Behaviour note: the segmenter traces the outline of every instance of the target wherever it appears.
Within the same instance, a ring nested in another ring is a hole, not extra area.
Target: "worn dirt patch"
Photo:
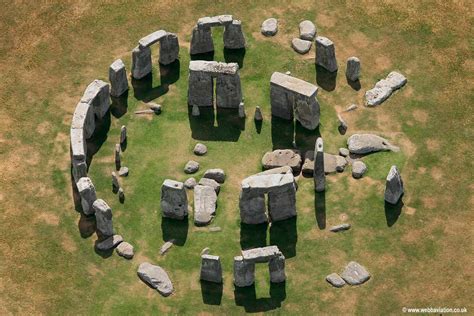
[[[427,140],[426,141],[426,146],[428,150],[432,152],[434,151],[438,151],[440,148],[440,142],[438,140],[434,139],[429,139]]]
[[[425,123],[427,122],[429,117],[428,112],[424,110],[417,109],[413,111],[412,114],[415,120],[420,123]]]
[[[360,32],[354,32],[349,35],[349,39],[352,45],[353,46],[357,48],[366,48],[370,42],[368,38],[364,33]]]
[[[428,209],[432,209],[436,208],[438,203],[437,202],[436,198],[429,196],[424,196],[426,197],[422,197],[421,200],[423,204],[423,207]]]
[[[59,217],[55,214],[46,212],[42,212],[37,216],[37,220],[53,226],[58,226],[60,221]]]
[[[61,242],[61,245],[64,250],[71,253],[76,251],[77,249],[77,247],[74,241],[69,235],[65,234],[63,234]]]
[[[433,167],[431,170],[431,175],[433,179],[438,180],[442,179],[443,177],[443,172],[441,168],[437,167]]]
[[[380,56],[375,59],[375,69],[381,72],[382,71],[390,71],[392,67],[392,62],[390,58],[386,56]]]
[[[44,121],[37,126],[36,130],[40,135],[44,135],[48,133],[51,129],[51,123],[47,121]]]
[[[316,18],[316,22],[315,20],[317,26],[321,26],[329,28],[334,27],[336,23],[336,18],[328,15],[327,14],[319,13]]]

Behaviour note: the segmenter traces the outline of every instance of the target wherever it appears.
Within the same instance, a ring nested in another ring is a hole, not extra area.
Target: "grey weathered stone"
[[[210,27],[199,27],[197,26],[193,28],[190,46],[190,54],[192,55],[197,54],[201,54],[210,52],[214,51],[214,46],[212,36],[212,32]]]
[[[385,139],[379,136],[372,134],[354,134],[348,138],[347,143],[349,151],[354,154],[367,154],[372,152],[385,151],[399,151],[399,148],[395,146],[390,143]]]
[[[393,71],[385,78],[379,81],[375,84],[375,87],[365,93],[366,103],[367,106],[375,106],[380,104],[386,100],[394,91],[400,88],[406,84],[407,80],[403,75],[397,72]]]
[[[219,108],[238,108],[242,100],[242,96],[241,85],[240,77],[238,71],[234,74],[221,74],[217,76],[216,81],[216,86],[215,90],[216,94],[216,106]]]
[[[244,287],[251,286],[255,281],[255,264],[247,261],[244,261],[242,256],[235,256],[234,259],[233,270],[234,282],[235,286],[240,287]]]
[[[331,275],[326,276],[326,281],[335,287],[339,288],[344,286],[346,284],[344,280],[336,273],[329,274]]]
[[[239,203],[241,222],[247,224],[259,224],[267,222],[268,220],[266,212],[265,199],[264,193],[255,192],[250,190],[246,191],[240,191]]]
[[[115,146],[114,155],[115,167],[117,171],[120,170],[121,166],[121,148],[120,144],[116,144]]]
[[[126,70],[125,65],[121,59],[117,59],[110,65],[109,70],[109,79],[111,86],[110,90],[110,94],[115,97],[118,97],[125,93],[128,89],[128,84]]]
[[[262,23],[261,28],[261,33],[265,36],[274,36],[278,31],[278,23],[277,19],[273,18],[269,18]]]
[[[225,26],[224,34],[223,35],[224,43],[224,47],[228,49],[240,49],[245,48],[245,38],[242,31],[241,21],[239,20],[233,20],[233,21]]]
[[[199,163],[195,161],[191,160],[187,162],[184,168],[184,172],[187,174],[192,174],[198,171],[199,169]]]
[[[203,178],[206,178],[213,179],[217,182],[221,184],[225,182],[226,177],[225,173],[223,169],[216,168],[214,169],[210,169],[206,170],[203,176]]]
[[[160,40],[159,63],[163,65],[168,65],[172,63],[178,59],[179,53],[179,44],[177,35],[173,33],[167,33],[167,35]]]
[[[397,167],[393,165],[390,170],[387,176],[386,180],[385,197],[385,201],[391,204],[397,204],[404,192],[403,180],[402,179],[399,171]]]
[[[84,161],[77,161],[73,159],[71,165],[72,163],[72,172],[75,183],[76,182],[81,178],[83,177],[87,177],[87,165],[84,158]]]
[[[71,128],[70,130],[71,150],[73,162],[73,165],[81,162],[85,162],[87,150],[86,149],[86,142],[84,138],[84,130],[82,129],[77,129]],[[87,173],[86,175],[83,176],[87,176]]]
[[[121,127],[120,140],[120,144],[122,147],[125,143],[127,139],[127,129],[125,125],[122,125]]]
[[[161,189],[161,206],[163,218],[164,217],[183,220],[188,214],[188,204],[186,192],[184,186],[182,182],[166,179],[163,183]]]
[[[119,183],[118,178],[115,172],[113,172],[111,173],[112,185],[112,189],[114,193],[117,193],[120,188],[120,184]]]
[[[360,60],[356,57],[349,57],[347,60],[346,75],[347,79],[351,81],[355,81],[359,80],[360,74]]]
[[[191,69],[191,65],[194,61],[191,61],[190,66],[188,82],[188,103],[190,106],[207,107],[212,107],[214,100],[213,79],[210,73],[208,73],[198,70],[195,71]]]
[[[206,225],[210,223],[214,217],[216,212],[217,195],[213,187],[208,186],[198,185],[194,187],[194,223],[199,226]]]
[[[79,102],[76,107],[73,116],[71,124],[71,129],[75,129],[82,130],[83,136],[86,139],[90,138],[93,134],[95,129],[95,116],[93,107],[89,103]]]
[[[161,247],[159,251],[160,255],[164,255],[174,244],[173,241],[166,241]]]
[[[339,155],[343,157],[345,157],[349,156],[350,153],[348,149],[346,148],[339,148]]]
[[[341,275],[342,279],[344,279],[346,283],[350,284],[351,285],[358,285],[363,283],[370,279],[370,275],[366,268],[356,262],[352,261],[348,263]]]
[[[297,151],[289,149],[279,149],[274,151],[265,153],[261,160],[263,168],[266,170],[280,167],[284,166],[288,166],[292,168],[294,174],[299,174],[301,170],[302,159],[300,155]]]
[[[166,31],[162,30],[158,30],[144,37],[139,40],[139,46],[141,49],[144,48],[149,47],[154,44],[158,42],[162,39],[168,34]]]
[[[217,15],[219,16],[205,17],[199,18],[197,24],[198,27],[205,27],[226,26],[232,23],[233,19],[232,15]]]
[[[210,252],[210,248],[208,247],[204,247],[206,248],[203,248],[200,254],[201,256],[205,254],[209,254]]]
[[[280,283],[285,281],[286,280],[285,267],[285,259],[284,255],[280,253],[279,255],[270,259],[269,263],[270,281],[273,283]]]
[[[132,54],[132,68],[131,70],[133,79],[141,79],[150,73],[151,73],[152,69],[151,48],[147,47],[140,48],[140,46],[138,46],[133,49]]]
[[[212,187],[215,191],[217,195],[219,194],[220,190],[220,184],[213,179],[207,178],[201,178],[199,181],[199,185],[208,186]]]
[[[318,137],[315,144],[314,159],[314,172],[313,174],[315,190],[317,192],[321,192],[325,191],[325,166],[323,146],[323,141],[321,137]]]
[[[348,126],[346,122],[339,113],[338,116],[338,130],[341,135],[345,135],[345,134],[347,131]]]
[[[283,74],[284,73],[274,72],[271,77],[270,84],[271,89],[270,91],[272,115],[278,117],[289,120],[293,119],[293,111],[295,111],[295,117],[302,125],[304,127],[311,130],[315,129],[319,125],[320,109],[319,104],[316,98],[318,90],[317,86],[297,78]]]
[[[293,38],[291,44],[292,47],[297,53],[302,54],[306,54],[311,49],[312,43],[312,42],[308,40],[304,40],[299,38]]]
[[[92,205],[95,212],[97,230],[104,236],[110,236],[114,235],[112,213],[111,209],[105,201],[101,199],[97,199]]]
[[[92,207],[93,204],[96,200],[97,199],[96,195],[96,191],[94,186],[90,178],[88,177],[83,177],[79,179],[79,181],[75,184],[77,184],[77,188],[79,193],[81,197],[81,202],[83,213],[87,215],[90,215],[94,213],[94,209]]]
[[[161,295],[165,296],[169,296],[174,290],[173,285],[167,273],[159,266],[151,264],[147,262],[144,262],[139,265],[137,272],[137,274],[141,280],[150,286],[158,291]]]
[[[162,110],[162,106],[159,104],[152,102],[148,102],[147,105],[148,105],[150,110],[152,110],[156,115],[160,114]]]
[[[125,200],[125,196],[124,191],[122,187],[121,186],[118,190],[118,196],[120,203],[122,203],[123,204]]]
[[[335,226],[332,226],[329,230],[332,232],[337,232],[347,230],[351,228],[351,225],[346,223],[338,225]]]
[[[210,254],[205,254],[201,256],[201,261],[200,280],[217,283],[222,283],[222,269],[220,260],[219,256],[209,255]]]
[[[364,162],[360,161],[361,160],[357,160],[352,163],[352,174],[353,178],[358,179],[363,177],[363,176],[367,171],[367,167]]]
[[[194,154],[195,154],[199,156],[205,155],[207,152],[207,146],[201,143],[197,143],[194,148],[193,150]]]
[[[129,173],[129,171],[128,167],[123,166],[119,169],[118,173],[120,177],[127,177]]]
[[[294,182],[292,183],[288,183],[279,187],[276,191],[270,191],[268,194],[268,206],[269,216],[272,222],[282,221],[293,217],[297,215],[296,210],[296,187]]]
[[[312,41],[313,41],[316,35],[317,29],[316,31],[316,26],[311,21],[307,20],[300,22],[299,27],[300,38],[303,40]]]
[[[343,172],[347,164],[347,160],[341,156],[324,153],[323,157],[324,165],[324,174],[330,174],[338,172]],[[302,168],[302,172],[307,175],[314,175],[314,151],[307,151],[305,156],[305,160]]]
[[[192,116],[196,117],[200,116],[200,112],[199,108],[195,103],[192,107]]]
[[[243,119],[244,118],[246,117],[245,109],[244,104],[243,102],[240,102],[238,110],[239,118]]]
[[[242,254],[243,260],[249,263],[261,263],[268,262],[273,258],[279,257],[282,254],[278,247],[274,245],[273,245],[271,246],[270,246],[255,248],[244,250],[242,250]]]
[[[316,64],[324,68],[330,72],[334,72],[338,69],[335,52],[335,48],[333,42],[326,37],[318,36],[315,41],[316,45]]]
[[[102,119],[109,109],[110,105],[110,85],[102,80],[93,80],[87,87],[81,99],[81,103],[87,103],[91,105],[95,114],[98,119]]]
[[[123,257],[127,259],[132,259],[134,255],[134,248],[130,243],[126,242],[122,242],[116,247],[116,251],[118,255]]]
[[[254,120],[257,121],[261,121],[263,120],[263,116],[261,110],[259,106],[256,106],[254,117]]]
[[[114,235],[112,236],[111,236],[102,241],[98,242],[97,242],[95,246],[97,250],[102,251],[106,251],[111,249],[123,242],[123,237],[120,235]]]
[[[194,189],[194,188],[197,184],[197,182],[195,178],[191,177],[192,178],[188,178],[184,183],[184,187],[187,189]]]

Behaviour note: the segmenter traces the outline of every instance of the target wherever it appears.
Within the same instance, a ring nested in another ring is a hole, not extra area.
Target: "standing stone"
[[[144,262],[139,265],[137,273],[140,279],[151,287],[155,289],[162,295],[166,297],[172,294],[173,290],[173,285],[167,273],[159,266],[153,265],[147,262]]]
[[[200,112],[199,108],[195,103],[192,107],[192,116],[196,117],[200,116]]]
[[[316,39],[316,64],[323,67],[330,72],[335,72],[338,68],[336,58],[334,45],[332,41],[325,37],[318,36]]]
[[[262,23],[261,28],[261,33],[265,36],[274,36],[278,31],[278,23],[277,19],[273,18],[269,18]]]
[[[261,121],[263,120],[263,116],[261,110],[259,106],[256,106],[254,117],[254,120],[257,121]]]
[[[88,177],[83,177],[79,179],[79,181],[75,184],[77,184],[77,188],[81,197],[81,202],[83,213],[86,215],[90,215],[94,213],[94,209],[92,207],[93,203],[97,200],[95,187],[94,186],[90,178]]]
[[[239,199],[239,203],[241,222],[247,224],[259,224],[268,222],[266,211],[265,198],[264,194],[256,190],[242,190]]]
[[[347,60],[346,76],[348,80],[353,81],[355,81],[359,80],[360,72],[360,60],[356,57],[349,57]]]
[[[186,192],[183,183],[174,180],[166,179],[163,183],[161,190],[161,202],[162,216],[164,217],[182,220],[186,216],[188,215],[188,205]]]
[[[352,261],[348,263],[341,275],[342,279],[344,279],[348,284],[353,285],[359,285],[365,282],[370,279],[370,275],[366,268],[356,262]]]
[[[119,202],[123,204],[125,200],[125,196],[123,188],[119,188],[118,192]]]
[[[194,154],[195,154],[199,156],[205,155],[207,152],[207,146],[201,143],[197,143],[194,148],[193,150]]]
[[[360,161],[361,160],[357,160],[352,163],[352,174],[353,178],[358,179],[363,177],[363,176],[367,171],[367,167],[364,162]]]
[[[244,261],[242,256],[235,256],[234,259],[233,269],[234,281],[235,286],[240,287],[244,287],[251,286],[255,281],[255,264],[250,262]]]
[[[109,72],[109,80],[111,85],[110,92],[111,96],[118,97],[125,93],[128,89],[128,84],[125,65],[121,59],[117,59],[110,65]]]
[[[121,128],[120,139],[120,147],[123,148],[125,143],[127,139],[127,130],[125,125],[124,124]]]
[[[109,109],[110,105],[110,85],[102,80],[93,80],[87,87],[81,99],[81,103],[86,103],[92,105],[93,111],[95,115],[98,119],[102,119]]]
[[[342,117],[340,114],[337,115],[338,119],[338,124],[339,122],[338,130],[341,135],[345,135],[346,132],[348,127],[346,122]]]
[[[172,33],[167,33],[167,35],[161,38],[160,42],[159,63],[163,65],[167,65],[172,63],[178,58],[179,54],[179,47],[178,38],[176,34]]]
[[[393,165],[390,170],[387,176],[386,180],[385,197],[385,201],[391,204],[397,204],[404,192],[403,182],[399,171],[397,167]]]
[[[122,242],[116,247],[116,251],[118,255],[123,257],[127,259],[132,259],[134,255],[134,248],[130,243],[126,242]]]
[[[89,139],[93,134],[95,130],[95,115],[94,110],[91,104],[85,103],[80,101],[76,106],[73,116],[71,124],[71,129],[83,130],[83,137]]]
[[[132,54],[132,77],[135,79],[141,79],[150,73],[151,73],[152,69],[151,49],[148,47],[142,47],[138,46],[133,49]]]
[[[96,220],[96,225],[97,229],[102,235],[106,236],[110,236],[114,235],[112,215],[112,210],[105,201],[101,199],[97,199],[93,204],[93,208],[95,212]]]
[[[326,281],[335,287],[339,288],[344,286],[346,284],[344,280],[336,273],[329,274],[331,275],[326,276]]]
[[[300,37],[302,40],[313,41],[316,34],[316,26],[311,21],[307,20],[300,22],[299,27]]]
[[[121,166],[121,148],[120,144],[116,144],[115,146],[114,155],[115,166],[117,171],[120,170]]]
[[[205,178],[212,179],[221,184],[225,182],[226,177],[225,173],[223,169],[215,168],[217,169],[210,169],[206,170],[203,176],[203,178]]]
[[[314,179],[315,191],[317,192],[321,192],[325,191],[325,177],[324,162],[323,141],[321,137],[317,138],[316,143],[314,154]]]
[[[297,53],[302,54],[306,54],[311,49],[312,43],[311,41],[305,40],[298,38],[293,38],[292,41],[291,45],[292,47]]]
[[[188,91],[188,103],[191,107],[195,105],[201,107],[212,107],[214,102],[214,86],[213,79],[210,73],[202,71],[199,64],[194,63],[191,60],[189,68]]]
[[[219,256],[209,255],[210,254],[205,254],[201,256],[201,265],[200,280],[217,283],[222,283],[222,269],[220,260]]]
[[[120,185],[117,177],[115,172],[113,172],[111,173],[112,183],[112,189],[113,193],[117,193],[119,191],[120,187]]]
[[[196,26],[193,28],[190,47],[190,53],[191,55],[207,53],[214,51],[214,47],[212,37],[212,32],[210,26]]]
[[[238,112],[239,118],[243,119],[244,118],[246,117],[245,109],[244,104],[243,102],[240,102]]]
[[[241,85],[240,77],[238,71],[238,64],[235,64],[237,69],[235,73],[231,74],[221,73],[217,75],[215,93],[216,91],[216,106],[219,108],[238,108],[242,100],[242,96]]]
[[[293,217],[297,215],[296,210],[296,187],[294,182],[292,183],[288,183],[282,186],[275,190],[268,193],[268,211],[272,222],[280,221],[288,219]]]
[[[285,281],[286,280],[285,267],[285,258],[283,254],[279,254],[279,255],[270,259],[269,263],[270,281],[273,283],[280,283]]]
[[[224,42],[224,47],[228,49],[240,49],[245,48],[245,39],[242,31],[241,22],[240,20],[233,20],[232,23],[225,25],[224,36],[223,34]]]
[[[200,226],[206,225],[210,223],[214,217],[216,212],[217,195],[213,187],[208,186],[198,185],[194,187],[194,221],[195,225]]]

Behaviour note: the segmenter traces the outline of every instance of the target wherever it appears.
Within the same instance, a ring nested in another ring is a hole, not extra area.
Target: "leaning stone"
[[[217,283],[222,283],[222,269],[220,260],[219,256],[209,255],[210,254],[205,254],[201,256],[201,265],[200,280]]]
[[[212,187],[207,186],[197,185],[194,189],[194,224],[200,226],[209,224],[214,217],[215,216],[217,199],[217,195],[215,191]]]
[[[121,166],[121,148],[120,144],[116,144],[115,147],[114,154],[114,158],[116,170],[120,170]]]
[[[120,143],[121,147],[124,145],[127,139],[127,129],[125,125],[122,125],[121,129],[120,138]]]
[[[197,180],[196,182],[195,178],[191,177],[192,178],[188,178],[184,183],[185,188],[188,189],[194,189],[194,188],[197,184]]]
[[[158,291],[161,295],[165,296],[169,296],[173,291],[173,285],[167,273],[159,266],[153,265],[147,262],[144,262],[139,265],[137,273],[140,279],[147,284]]]
[[[261,28],[261,33],[265,36],[274,36],[278,31],[278,23],[277,19],[273,18],[269,18],[262,23]]]
[[[200,112],[199,108],[195,103],[192,107],[192,116],[196,117],[200,116]]]
[[[117,59],[110,65],[109,72],[109,79],[111,86],[110,90],[110,94],[115,97],[118,97],[125,93],[128,89],[128,85],[127,76],[126,72],[125,65],[121,59]]]
[[[207,146],[201,143],[197,143],[199,144],[196,144],[193,151],[194,153],[195,154],[199,156],[205,155],[207,152]]]
[[[332,41],[325,37],[318,36],[316,39],[316,64],[324,68],[330,72],[335,72],[338,68],[336,58],[334,45]]]
[[[116,251],[118,255],[123,257],[127,259],[132,259],[134,255],[134,248],[130,243],[126,242],[122,242],[116,247]]]
[[[331,275],[326,276],[326,281],[332,285],[333,286],[339,288],[343,287],[346,284],[344,280],[336,273],[329,274]]]
[[[97,250],[102,251],[106,251],[111,249],[123,242],[123,239],[121,235],[113,235],[100,242],[97,242],[95,246]]]
[[[404,188],[402,179],[399,171],[397,167],[393,165],[390,170],[387,176],[386,180],[385,197],[385,201],[391,204],[397,204],[401,197],[404,193]]]
[[[316,34],[316,27],[311,21],[307,20],[300,22],[299,27],[300,37],[302,40],[313,41]]]
[[[360,74],[360,60],[356,57],[349,57],[347,60],[346,75],[347,79],[351,81],[355,81],[359,80]]]
[[[323,139],[320,137],[318,137],[315,144],[314,157],[314,173],[313,171],[314,187],[316,192],[321,192],[325,191],[325,164],[323,146]]]
[[[213,179],[207,178],[201,178],[199,182],[199,185],[205,186],[209,186],[213,188],[218,196],[219,193],[220,191],[220,184]]]
[[[335,226],[332,226],[329,230],[332,232],[337,232],[347,230],[351,228],[351,225],[346,223],[338,225]]]
[[[111,173],[112,185],[112,189],[114,193],[117,193],[120,188],[120,185],[117,177],[115,172],[113,172]]]
[[[367,171],[367,167],[364,162],[360,161],[361,160],[357,160],[352,163],[352,174],[353,178],[358,179],[363,177],[363,176]]]
[[[339,148],[339,155],[343,157],[345,157],[349,156],[350,153],[348,149],[346,148]]]
[[[263,116],[261,110],[259,106],[256,106],[254,117],[254,120],[257,121],[261,121],[263,120]]]
[[[160,255],[164,255],[174,244],[173,241],[166,241],[161,247],[159,251]]]
[[[265,170],[282,167],[283,166],[288,166],[292,168],[294,174],[298,174],[301,170],[302,159],[299,153],[293,150],[289,149],[280,149],[270,152],[266,152],[262,159],[262,165]]]
[[[346,266],[346,267],[344,271],[342,272],[341,276],[346,282],[347,283],[351,285],[358,285],[363,283],[370,279],[370,275],[368,271],[361,265],[356,262],[352,261]]]
[[[302,54],[306,54],[311,49],[312,43],[311,41],[299,39],[300,38],[293,38],[292,41],[292,47],[297,53]]]
[[[191,160],[187,162],[184,168],[184,172],[187,174],[192,174],[198,171],[199,169],[199,163],[195,161]]]
[[[346,132],[348,127],[346,122],[339,113],[338,116],[338,121],[339,125],[338,126],[338,130],[341,135],[345,135]]]
[[[234,281],[235,286],[240,287],[244,287],[251,286],[255,281],[255,264],[250,262],[244,261],[242,256],[235,256],[234,259],[233,269]]]
[[[252,263],[260,263],[267,262],[272,258],[273,258],[277,257],[281,255],[281,252],[278,247],[273,245],[274,246],[269,246],[250,249],[246,250],[242,250],[242,256],[245,261]]]
[[[244,104],[242,101],[239,105],[239,111],[238,109],[239,117],[240,119],[241,117],[241,119],[246,117],[245,109]]]
[[[111,209],[105,201],[101,199],[97,199],[93,204],[93,208],[95,212],[96,220],[96,225],[97,229],[102,235],[106,236],[110,236],[114,235],[112,213]]]
[[[385,151],[395,151],[395,152],[399,151],[399,148],[391,144],[385,139],[379,136],[372,134],[352,134],[347,141],[348,148],[351,153],[356,154],[367,154],[372,152]]]
[[[283,254],[279,254],[278,256],[271,258],[269,262],[270,282],[273,283],[280,283],[285,281],[286,280],[285,267],[285,258]]]
[[[182,220],[186,216],[188,215],[188,204],[186,192],[183,183],[174,180],[166,179],[163,183],[161,189],[161,202],[162,216],[164,217]]]
[[[127,177],[129,173],[129,171],[128,167],[122,166],[118,172],[119,176],[122,177]]]
[[[206,178],[213,179],[217,182],[221,184],[225,182],[226,177],[225,173],[222,169],[216,168],[218,169],[210,169],[206,170],[203,176],[203,178]]]
[[[119,202],[123,204],[125,200],[125,196],[123,188],[119,188],[118,192]]]
[[[94,186],[90,178],[88,177],[83,177],[79,179],[80,180],[76,183],[78,191],[81,197],[81,201],[82,209],[85,215],[90,215],[94,213],[94,209],[92,207],[93,203],[97,200],[95,187]]]

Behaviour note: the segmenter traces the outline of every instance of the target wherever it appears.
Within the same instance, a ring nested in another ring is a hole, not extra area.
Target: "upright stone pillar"
[[[335,72],[338,68],[335,53],[335,48],[333,42],[326,37],[318,36],[315,41],[316,45],[316,64],[321,66],[330,72]]]
[[[188,92],[188,105],[192,106],[196,105],[200,107],[212,107],[214,98],[213,95],[213,80],[212,76],[208,73],[201,71],[194,71],[190,69],[189,73]]]
[[[201,257],[201,265],[200,280],[217,283],[222,283],[222,269],[220,260],[219,256],[210,255],[208,254],[203,254]]]
[[[241,85],[240,78],[238,71],[234,74],[218,74],[216,81],[216,104],[218,108],[233,108],[238,109],[242,99]]]
[[[321,192],[325,191],[325,181],[324,162],[323,140],[320,136],[316,141],[315,149],[314,154],[314,179],[315,191],[317,192]]]
[[[273,190],[268,193],[268,203],[269,215],[272,222],[284,220],[292,217],[296,216],[296,189],[294,183],[288,183],[283,187]]]
[[[90,215],[94,214],[94,210],[92,206],[95,201],[97,200],[95,187],[94,186],[90,178],[88,177],[81,177],[77,183],[77,187],[80,195],[81,197],[81,202],[83,213],[86,215]]]
[[[240,210],[241,222],[247,224],[259,224],[264,223],[268,221],[266,213],[265,200],[264,193],[255,192],[251,190],[242,190],[240,194],[239,205]]]
[[[117,171],[120,170],[121,166],[121,148],[120,144],[116,144],[115,147],[114,154],[115,166]]]
[[[316,129],[319,124],[320,120],[320,106],[315,96],[311,97],[307,97],[302,95],[294,95],[295,103],[295,117],[301,124],[301,125],[307,129],[312,130]]]
[[[179,52],[179,44],[177,35],[173,33],[168,33],[167,35],[162,38],[161,37],[160,44],[159,63],[165,65],[166,65],[173,63],[177,58],[178,60]]]
[[[128,84],[125,65],[121,59],[117,59],[110,65],[109,72],[109,79],[111,87],[110,90],[110,96],[118,97],[125,93],[128,89]]]
[[[110,236],[114,235],[112,215],[112,210],[105,201],[101,199],[97,199],[93,204],[93,208],[95,212],[96,220],[96,225],[97,229],[102,235],[106,236]]]
[[[161,190],[161,202],[162,216],[165,217],[182,220],[186,216],[188,215],[188,204],[186,192],[183,183],[174,180],[166,179],[163,184]]]
[[[245,39],[242,31],[241,22],[240,20],[233,20],[232,23],[226,25],[225,28],[223,37],[224,39],[224,47],[228,49],[240,49],[245,48]]]
[[[347,59],[346,75],[347,79],[351,81],[355,81],[359,80],[360,72],[360,60],[356,57],[351,57]]]
[[[140,79],[151,73],[152,69],[151,51],[150,47],[144,47],[138,46],[133,49],[132,54],[132,76],[136,79]]]
[[[269,263],[270,281],[273,283],[280,283],[285,281],[286,280],[285,267],[285,258],[283,254],[279,254],[279,255],[270,259]]]
[[[275,85],[271,84],[270,94],[271,104],[271,112],[273,116],[279,117],[288,120],[293,120],[293,106],[291,102],[290,97],[283,88]]]
[[[240,287],[244,287],[251,286],[255,281],[255,264],[250,262],[244,261],[242,256],[235,256],[234,259],[233,272],[234,278],[234,282],[235,286]]]
[[[386,180],[385,197],[385,201],[391,204],[397,204],[404,192],[403,182],[399,171],[397,167],[393,165],[390,170],[387,176]]]
[[[212,32],[210,26],[195,26],[193,30],[192,35],[190,47],[190,55],[206,53],[214,51],[214,47],[212,37]]]

